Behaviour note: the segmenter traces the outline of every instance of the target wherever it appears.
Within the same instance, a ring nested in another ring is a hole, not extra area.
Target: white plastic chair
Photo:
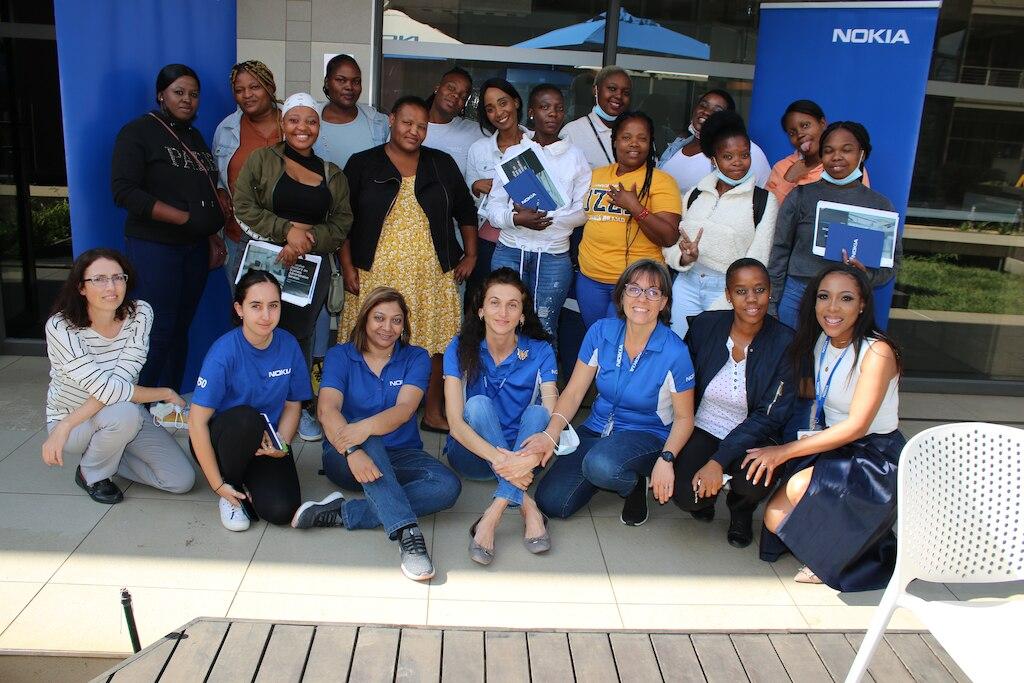
[[[860,682],[896,607],[907,608],[921,620],[974,683],[1008,680],[1019,674],[1024,663],[1024,600],[971,602],[951,601],[926,601],[905,592],[912,580],[948,583],[992,583],[1024,579],[1024,430],[984,423],[957,423],[930,428],[913,437],[902,450],[898,475],[897,557],[895,570],[846,679],[846,683]]]

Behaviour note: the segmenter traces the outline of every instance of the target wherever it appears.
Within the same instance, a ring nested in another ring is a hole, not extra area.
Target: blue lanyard
[[[824,364],[825,356],[830,344],[830,338],[826,336],[820,355],[815,380],[815,396],[816,408],[814,420],[815,425],[820,425],[824,428],[824,404],[830,389],[833,378],[838,368],[853,342],[847,345],[833,366],[823,387],[821,384],[821,370]]]
[[[630,365],[626,374],[626,380],[622,383],[622,361],[624,353],[624,344],[625,330],[623,330],[622,340],[618,346],[616,358],[616,392],[609,415],[606,430],[607,432],[613,423],[614,419],[614,415],[624,393],[634,376],[635,371],[641,358],[646,352],[646,346],[633,360]]]

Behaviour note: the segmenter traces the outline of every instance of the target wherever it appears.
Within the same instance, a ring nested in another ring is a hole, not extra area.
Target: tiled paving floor
[[[0,357],[0,649],[125,653],[130,647],[118,594],[122,585],[131,589],[143,645],[198,616],[308,621],[490,627],[653,630],[864,629],[882,593],[841,594],[823,586],[797,585],[791,580],[799,565],[791,557],[772,565],[757,560],[756,545],[740,551],[725,544],[726,511],[712,524],[700,524],[673,506],[655,507],[650,523],[631,529],[618,522],[619,502],[612,494],[599,494],[588,508],[571,520],[552,523],[553,549],[547,556],[531,556],[519,541],[522,526],[512,511],[498,531],[496,563],[486,569],[473,564],[467,556],[468,528],[489,501],[491,486],[467,481],[456,507],[421,521],[438,573],[427,585],[408,581],[398,571],[398,549],[379,532],[321,529],[303,532],[257,524],[246,533],[230,534],[219,523],[215,495],[199,483],[188,495],[174,496],[124,481],[126,501],[110,508],[92,502],[72,483],[73,465],[48,470],[39,459],[48,364],[45,359]],[[1024,414],[1024,398],[912,394],[902,396],[903,429],[910,435],[943,421],[983,419],[1018,424]],[[319,498],[334,489],[318,472],[321,445],[295,443],[304,498]],[[953,589],[959,597],[1024,595],[1024,584]],[[953,592],[940,584],[920,587],[922,596],[951,599]],[[919,628],[912,616],[897,612],[893,628]],[[435,434],[424,434],[427,449],[439,455],[442,439]]]

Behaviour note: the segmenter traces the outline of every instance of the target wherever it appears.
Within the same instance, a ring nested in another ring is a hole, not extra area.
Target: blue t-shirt
[[[465,390],[466,399],[483,393],[493,400],[500,419],[502,431],[510,447],[514,446],[523,412],[529,406],[539,402],[541,383],[557,381],[557,362],[550,343],[522,336],[511,354],[496,366],[484,339],[480,345],[480,371],[475,381],[466,385]],[[457,335],[445,350],[442,374],[462,380],[464,375],[458,361],[458,351],[460,339]]]
[[[204,359],[192,400],[194,404],[213,409],[215,414],[242,405],[248,405],[267,415],[276,430],[286,401],[303,401],[313,398],[311,383],[305,360],[297,341],[292,334],[279,328],[274,330],[270,345],[265,349],[258,349],[245,339],[241,326],[227,333],[215,341]]]
[[[585,426],[597,432],[604,432],[613,417],[612,433],[624,431],[641,431],[667,438],[673,421],[672,395],[693,388],[695,375],[687,345],[670,328],[660,323],[655,327],[644,351],[635,359],[630,359],[624,349],[625,321],[617,318],[605,318],[594,323],[586,334],[578,357],[581,362],[597,368],[596,383],[598,394]]]
[[[324,362],[321,386],[338,390],[343,396],[341,413],[347,421],[353,422],[368,418],[396,406],[399,392],[404,385],[411,385],[426,391],[430,373],[430,357],[424,348],[396,343],[392,356],[382,370],[379,377],[371,371],[360,352],[350,343],[335,346],[328,351]],[[382,437],[385,447],[397,449],[422,449],[422,442],[414,413],[407,422]]]

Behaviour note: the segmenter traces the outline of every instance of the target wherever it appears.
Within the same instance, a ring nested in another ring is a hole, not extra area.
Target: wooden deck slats
[[[651,639],[659,664],[663,679],[667,683],[704,683],[706,679],[689,636],[684,634],[652,634]]]
[[[263,622],[232,622],[229,628],[216,661],[210,671],[207,683],[234,683],[238,681],[252,681],[256,673],[271,631],[271,624]]]
[[[484,642],[483,633],[479,631],[445,630],[443,634],[441,683],[483,683],[485,674],[484,663]]]
[[[442,630],[403,629],[400,638],[398,658],[395,674],[395,683],[433,683],[439,680],[441,668],[442,640]]]
[[[194,683],[198,671],[204,676],[208,673],[216,658],[228,630],[228,622],[198,621],[183,632],[185,637],[178,641],[178,645],[160,677],[161,683]]]
[[[352,660],[357,630],[356,626],[332,626],[323,625],[317,627],[306,664],[304,680],[313,681],[347,681]]]
[[[357,635],[356,644],[349,676],[349,680],[365,683],[392,683],[394,676],[394,671],[400,635],[400,628],[361,627]]]
[[[185,681],[252,681],[282,683],[349,681],[356,683],[546,683],[550,682],[611,683],[655,682],[678,683],[785,683],[827,683],[844,680],[864,633],[811,632],[739,633],[675,633],[516,631],[427,628],[257,622],[202,618],[193,621],[97,678],[92,683],[175,683]],[[880,642],[864,681],[966,683],[970,681],[929,633],[892,632]]]

